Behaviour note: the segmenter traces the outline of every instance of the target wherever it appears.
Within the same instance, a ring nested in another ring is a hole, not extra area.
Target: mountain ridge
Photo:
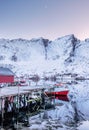
[[[13,40],[5,39],[0,39],[0,66],[4,65],[4,66],[8,65],[12,66],[11,69],[15,72],[16,72],[20,70],[22,72],[18,74],[25,73],[27,73],[29,69],[29,73],[32,72],[36,73],[40,72],[39,73],[46,71],[55,70],[59,72],[60,73],[64,71],[73,72],[84,74],[89,73],[88,69],[89,65],[88,61],[89,57],[88,55],[89,47],[88,42],[89,44],[89,39],[85,39],[85,41],[81,41],[74,36],[74,34],[70,34],[72,35],[68,35],[55,39],[57,40],[52,41],[42,38],[43,37],[38,38],[34,38],[30,40],[26,40],[21,38],[17,39],[11,39]],[[86,53],[87,50],[87,55]],[[30,65],[30,70],[29,68]],[[87,66],[87,70],[86,68]],[[18,64],[20,65],[17,65]],[[26,65],[27,64],[29,65]]]

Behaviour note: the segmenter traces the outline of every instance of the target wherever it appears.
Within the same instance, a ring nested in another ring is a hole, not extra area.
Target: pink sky
[[[55,39],[62,36],[70,34],[73,34],[80,39],[82,39],[89,38],[89,15],[88,17],[89,11],[89,0],[0,0],[0,38],[7,38],[11,39],[16,38],[22,38],[29,39],[33,38],[42,37],[54,40]]]

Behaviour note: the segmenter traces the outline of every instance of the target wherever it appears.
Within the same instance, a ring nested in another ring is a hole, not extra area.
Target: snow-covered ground
[[[76,122],[75,119],[75,112],[73,108],[70,104],[64,104],[63,106],[57,107],[53,110],[48,111],[44,111],[44,112],[37,115],[29,118],[29,122],[30,126],[28,129],[29,130],[51,130],[49,129],[54,130],[77,130],[75,129],[80,130],[88,130],[89,128],[89,122],[88,120],[84,121]],[[24,127],[23,130],[25,130]]]

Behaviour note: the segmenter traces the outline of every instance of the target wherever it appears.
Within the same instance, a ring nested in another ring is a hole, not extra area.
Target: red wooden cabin
[[[10,83],[14,82],[14,73],[8,68],[0,67],[0,83]]]

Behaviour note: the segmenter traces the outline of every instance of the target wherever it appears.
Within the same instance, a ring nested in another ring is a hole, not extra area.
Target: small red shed
[[[14,73],[8,68],[0,67],[0,83],[10,83],[14,82]]]

